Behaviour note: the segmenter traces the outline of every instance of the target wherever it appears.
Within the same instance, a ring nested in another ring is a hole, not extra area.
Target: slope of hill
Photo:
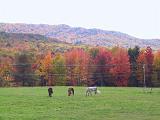
[[[137,45],[143,48],[147,46],[150,46],[154,49],[156,49],[160,48],[160,39],[141,39],[119,32],[113,31],[109,31],[97,29],[87,29],[79,27],[75,28],[76,27],[71,27],[67,25],[62,24],[60,25],[56,25],[36,24],[14,24],[4,23],[0,23],[0,31],[3,31],[11,33],[27,33],[38,34],[43,35],[50,38],[57,38],[58,40],[70,43],[77,44],[95,45],[104,46],[108,46],[108,47],[117,45],[128,48],[129,47],[133,47],[136,45]]]
[[[14,33],[0,32],[0,56],[12,56],[12,57],[17,53],[21,52],[22,51],[27,51],[33,53],[47,53],[48,51],[57,52],[63,52],[73,47],[73,45],[68,43],[66,43],[55,38],[49,38],[42,35],[37,34],[25,33]]]
[[[65,43],[55,38],[49,38],[45,36],[37,34],[27,33],[14,33],[0,32],[0,40],[2,40],[2,39],[7,41],[12,40],[20,41],[18,40],[23,41],[40,41],[38,40],[43,41],[55,43]]]

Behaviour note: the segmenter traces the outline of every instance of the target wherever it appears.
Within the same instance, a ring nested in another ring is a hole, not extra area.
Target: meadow
[[[144,93],[142,88],[138,88],[106,87],[101,87],[97,88],[101,91],[101,94],[90,96],[85,97],[85,93],[86,87],[74,87],[75,91],[75,96],[67,96],[67,91],[68,87],[61,86],[55,86],[54,89],[54,94],[52,98],[48,97],[47,87],[26,87],[4,88],[0,88],[0,120],[160,120],[160,88],[154,88],[151,94],[146,92]]]

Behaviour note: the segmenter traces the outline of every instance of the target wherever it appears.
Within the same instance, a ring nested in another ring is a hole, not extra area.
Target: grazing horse
[[[49,97],[52,97],[53,91],[54,90],[50,87],[49,89],[48,87],[48,91]]]
[[[74,88],[68,88],[68,96],[69,96],[73,95],[74,97]]]
[[[86,96],[92,95],[92,93],[93,91],[96,95],[97,93],[97,87],[88,87],[86,91]]]

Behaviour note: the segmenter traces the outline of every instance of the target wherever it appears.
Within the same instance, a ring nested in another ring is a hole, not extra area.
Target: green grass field
[[[75,87],[75,96],[67,97],[67,87],[54,87],[54,93],[53,97],[49,98],[47,92],[47,87],[36,87],[32,88],[26,87],[21,87],[19,88],[0,88],[0,120],[160,120],[160,88],[155,88],[152,93],[143,93],[143,88],[127,88],[105,87],[99,88],[102,94],[85,97],[85,87]]]

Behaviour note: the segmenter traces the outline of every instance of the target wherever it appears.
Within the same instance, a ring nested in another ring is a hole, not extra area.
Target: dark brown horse
[[[49,89],[48,87],[48,91],[49,97],[52,97],[53,91],[54,90],[50,87]]]
[[[74,97],[74,88],[68,88],[68,96],[69,96],[73,95]]]

